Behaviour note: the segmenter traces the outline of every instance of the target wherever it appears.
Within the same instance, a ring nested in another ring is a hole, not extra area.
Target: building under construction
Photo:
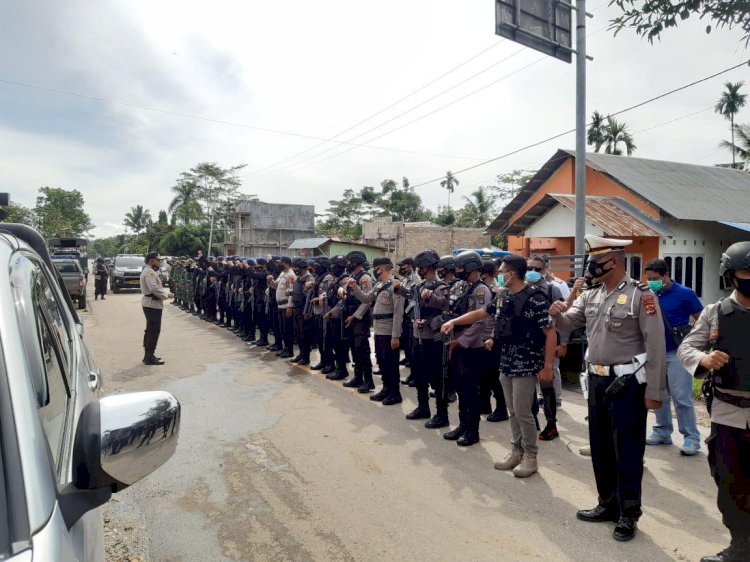
[[[282,255],[288,252],[287,248],[295,239],[310,238],[315,236],[314,205],[306,205],[266,203],[259,201],[250,201],[239,204],[236,209],[235,232],[225,243],[225,253],[251,257],[259,257],[267,254]]]

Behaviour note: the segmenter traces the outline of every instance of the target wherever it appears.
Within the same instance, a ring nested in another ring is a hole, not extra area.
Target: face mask
[[[750,299],[750,279],[742,279],[735,277],[735,286],[736,290],[744,296]]]
[[[505,277],[501,274],[497,276],[497,280],[498,286],[503,287],[505,286]]]
[[[542,277],[540,273],[535,271],[528,271],[525,277],[526,281],[532,284],[539,283],[537,282],[541,281]]]
[[[601,278],[608,274],[613,269],[605,269],[604,267],[615,260],[612,258],[601,264],[591,261],[588,265],[588,271],[592,276],[595,279]]]
[[[159,270],[159,266],[157,265],[153,265],[151,266],[154,271],[158,271]]]
[[[384,271],[380,268],[378,268],[374,270],[374,274],[376,278],[379,278],[383,272]]]
[[[656,281],[648,281],[649,286],[653,292],[657,293],[663,289],[664,285],[663,281],[659,280],[654,280]]]
[[[401,267],[400,269],[399,267],[399,274],[402,275],[407,275],[409,274],[409,270],[406,268],[405,267]]]
[[[462,280],[466,280],[468,277],[469,273],[466,271],[457,271],[456,274],[457,277]]]

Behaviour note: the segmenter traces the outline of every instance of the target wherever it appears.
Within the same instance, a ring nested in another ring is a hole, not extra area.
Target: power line
[[[666,92],[610,114],[608,115],[613,117],[633,110],[668,96],[704,82],[746,65],[750,64],[750,59],[741,63],[722,70],[713,74]],[[500,160],[529,149],[549,142],[564,136],[576,132],[574,128],[528,145],[485,161],[454,172],[455,175],[469,171]],[[446,176],[442,176],[417,184],[410,186],[414,189],[442,180]],[[590,122],[587,127],[591,125]]]
[[[673,123],[680,120],[691,117],[709,110],[714,108],[714,106],[709,106],[694,112],[680,116],[676,118],[648,127],[640,130],[633,133],[634,135],[643,133],[662,126]]]
[[[78,98],[96,102],[122,106],[137,109],[184,118],[269,133],[306,139],[325,141],[357,148],[369,148],[379,150],[443,157],[468,160],[476,160],[478,159],[466,156],[456,156],[397,148],[371,145],[363,143],[357,143],[346,141],[329,140],[322,137],[300,133],[256,126],[224,120],[217,119],[138,104],[84,94],[0,78],[0,83]]]
[[[413,91],[347,128],[315,145],[286,158],[259,169],[249,172],[243,176],[253,175],[293,159],[325,144],[354,129],[397,105],[413,96],[474,60],[485,53],[503,43],[502,39],[470,57],[452,68]]]

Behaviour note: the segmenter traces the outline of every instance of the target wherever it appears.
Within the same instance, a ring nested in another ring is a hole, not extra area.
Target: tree
[[[739,92],[740,88],[744,85],[743,81],[734,83],[728,82],[725,83],[725,89],[715,107],[715,112],[723,116],[730,121],[732,138],[731,145],[734,146],[735,142],[735,129],[734,118],[739,109],[745,106],[747,95]],[[736,155],[734,150],[732,150],[733,163],[733,167],[736,167]]]
[[[157,223],[160,225],[168,225],[169,223],[167,212],[163,210],[159,210],[158,218]]]
[[[123,223],[125,227],[133,231],[137,235],[148,227],[152,220],[149,210],[144,210],[143,205],[136,205],[135,207],[131,207],[131,209],[125,216]]]
[[[521,190],[534,176],[536,172],[532,170],[526,170],[516,169],[507,173],[497,175],[497,185],[489,186],[489,189],[496,195],[495,204],[503,207],[517,196]]]
[[[203,211],[198,199],[198,187],[194,182],[178,179],[177,183],[170,189],[175,195],[169,205],[168,210],[185,225],[190,225],[193,221],[200,220],[203,215]]]
[[[592,115],[592,120],[587,133],[587,144],[594,147],[596,152],[598,153],[603,145],[606,144],[606,118],[596,110]]]
[[[476,227],[482,228],[488,225],[494,217],[495,211],[495,203],[499,197],[495,194],[491,193],[489,189],[481,185],[476,191],[472,192],[471,197],[464,197],[466,204],[459,213],[458,222],[459,226]]]
[[[200,225],[182,225],[178,226],[165,235],[161,240],[157,246],[162,255],[179,256],[195,256],[199,250],[206,251],[210,227],[207,223]]]
[[[737,167],[741,169],[747,170],[750,163],[750,124],[739,124],[735,126],[733,138],[731,142],[725,140],[720,143],[720,147],[728,149],[741,160],[740,166],[733,164],[733,167]]]
[[[606,143],[605,154],[622,155],[622,150],[619,145],[624,143],[625,151],[629,157],[637,147],[632,136],[628,130],[627,123],[617,121],[614,117],[608,116],[605,132],[605,145]]]
[[[84,198],[78,190],[68,190],[46,186],[39,189],[39,194],[36,200],[36,205],[33,211],[35,217],[37,230],[47,239],[58,236],[75,237],[83,236],[94,227],[89,216],[84,209]]]
[[[382,193],[381,198],[381,205],[382,209],[385,214],[390,214],[394,221],[403,222],[412,222],[425,220],[425,210],[423,206],[421,197],[411,189],[408,178],[402,177],[401,187],[393,180],[388,179],[381,182]]]
[[[456,213],[448,206],[439,206],[435,215],[434,220],[435,223],[442,226],[453,226],[456,222]]]
[[[456,186],[458,186],[460,182],[453,175],[451,171],[447,171],[445,178],[440,183],[441,187],[445,188],[448,192],[448,208],[450,208],[450,196],[454,191]]]
[[[10,204],[3,209],[7,215],[4,219],[0,220],[0,222],[23,224],[34,227],[36,218],[33,210],[19,204],[10,201]]]
[[[358,227],[361,234],[361,222],[364,217],[361,197],[352,189],[346,189],[343,194],[341,200],[330,200],[328,209],[326,211],[326,219],[317,223],[316,230],[318,234],[330,236],[337,236],[346,239],[356,238]]]
[[[612,20],[609,27],[617,33],[626,28],[634,29],[639,36],[646,37],[652,44],[654,39],[660,39],[662,31],[671,28],[676,28],[678,24],[694,15],[709,22],[706,28],[707,33],[711,32],[713,23],[716,27],[731,29],[738,26],[746,32],[745,41],[750,37],[750,4],[745,0],[641,0],[641,5],[636,7],[636,0],[611,0],[609,5],[616,5],[623,11],[622,15]]]
[[[255,195],[245,195],[238,192],[241,182],[237,173],[246,166],[245,164],[224,168],[215,163],[203,162],[192,168],[187,172],[183,172],[177,182],[194,184],[196,188],[196,200],[200,202],[209,218],[209,229],[208,248],[212,247],[214,226],[217,221],[220,226],[226,229],[230,227],[234,214],[234,208],[240,201],[254,199]]]

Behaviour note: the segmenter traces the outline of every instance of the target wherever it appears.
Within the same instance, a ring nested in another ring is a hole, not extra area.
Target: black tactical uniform
[[[352,358],[354,362],[354,376],[344,384],[344,387],[373,390],[375,386],[372,377],[372,365],[369,339],[372,322],[372,316],[369,305],[363,303],[353,295],[352,291],[347,290],[343,301],[342,317],[345,324],[345,334],[351,346]],[[364,270],[367,265],[365,253],[358,251],[354,251],[347,254],[347,271],[363,292],[369,292],[374,284],[372,277]],[[346,327],[347,320],[350,326]]]

